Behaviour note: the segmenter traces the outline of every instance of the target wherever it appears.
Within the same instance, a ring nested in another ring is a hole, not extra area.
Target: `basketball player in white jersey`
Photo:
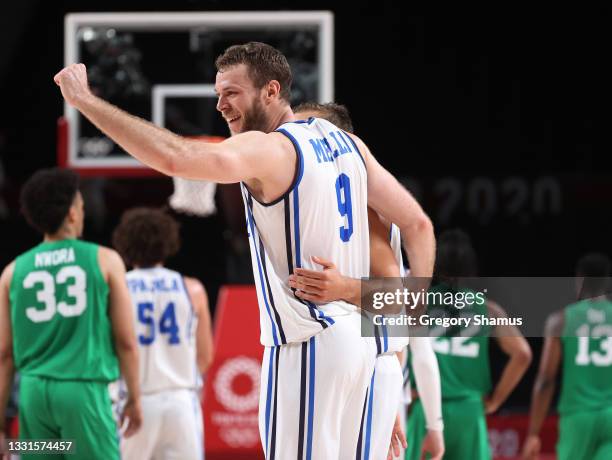
[[[406,442],[404,430],[406,408],[410,401],[410,387],[405,390],[402,370],[406,357],[407,337],[387,337],[385,327],[376,342],[378,354],[368,400],[371,404],[372,421],[370,425],[371,441],[371,458],[402,458]],[[444,442],[441,434],[443,426],[441,412],[440,379],[436,357],[428,337],[414,337],[409,340],[417,382],[422,391],[428,431],[424,444],[426,451],[440,459],[444,451]],[[370,253],[371,257],[370,275],[377,278],[407,276],[403,263],[400,232],[397,226],[383,222],[376,212],[369,210]],[[300,274],[290,276],[290,286],[297,289],[297,293],[317,302],[328,301],[339,296],[353,297],[352,302],[359,303],[360,287],[355,282],[343,284],[340,277],[330,277],[326,286],[308,278],[320,273],[299,270]],[[348,108],[340,104],[332,103],[304,103],[294,108],[296,118],[306,119],[312,117],[325,118],[347,132],[354,132]],[[329,271],[333,267],[330,262],[319,259]],[[319,296],[328,295],[334,296],[324,299]],[[331,293],[336,285],[337,293]]]
[[[113,243],[128,265],[134,267],[127,275],[127,281],[132,299],[140,357],[140,387],[142,395],[143,419],[142,429],[135,436],[121,440],[121,451],[123,460],[150,460],[165,459],[198,460],[203,458],[203,426],[199,394],[201,387],[201,376],[212,362],[213,350],[210,316],[206,291],[200,282],[164,267],[165,260],[180,249],[178,222],[161,210],[149,208],[135,208],[125,212],[113,236]]]
[[[360,317],[355,306],[341,300],[320,305],[300,300],[289,287],[286,280],[298,267],[315,268],[311,256],[328,253],[336,262],[341,274],[357,279],[369,275],[368,205],[401,228],[412,270],[416,276],[432,276],[435,240],[431,221],[408,192],[376,161],[363,141],[320,119],[297,123],[290,107],[291,70],[284,55],[268,45],[253,42],[230,47],[217,60],[216,90],[219,97],[217,107],[227,122],[233,137],[216,144],[187,139],[124,112],[92,94],[88,86],[85,65],[71,64],[54,77],[65,99],[131,155],[164,174],[223,183],[241,182],[260,310],[261,343],[265,346],[260,398],[260,435],[267,459],[363,459],[364,441],[360,428],[376,353],[373,341],[360,337]]]

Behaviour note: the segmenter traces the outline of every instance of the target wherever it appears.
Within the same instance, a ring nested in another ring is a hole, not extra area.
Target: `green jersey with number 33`
[[[612,302],[605,300],[584,300],[568,306],[564,312],[564,325],[561,339],[563,352],[563,369],[561,395],[558,410],[562,414],[598,409],[612,406]]]
[[[11,316],[15,365],[22,375],[38,376],[63,380],[79,380],[112,381],[119,377],[118,361],[113,346],[111,325],[108,313],[108,300],[109,288],[101,272],[98,261],[99,246],[75,239],[67,239],[53,242],[44,242],[18,257],[16,261],[10,288]]]

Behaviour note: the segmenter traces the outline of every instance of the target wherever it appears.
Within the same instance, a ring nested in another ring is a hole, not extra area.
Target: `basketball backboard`
[[[87,66],[90,85],[94,92],[119,107],[182,135],[197,136],[228,136],[227,128],[215,109],[216,98],[214,93],[215,59],[229,45],[261,40],[276,47],[287,56],[294,74],[292,104],[312,100],[324,102],[333,100],[334,63],[333,48],[333,15],[329,12],[234,12],[190,13],[79,13],[67,15],[65,19],[65,65],[80,61]],[[128,155],[73,108],[65,104],[64,117],[58,122],[58,163],[76,169],[85,175],[128,176],[156,174]]]

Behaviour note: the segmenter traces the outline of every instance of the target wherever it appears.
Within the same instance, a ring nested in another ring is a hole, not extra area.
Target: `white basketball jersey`
[[[342,275],[356,278],[367,277],[369,273],[369,239],[367,213],[367,175],[364,159],[351,138],[344,132],[326,120],[311,117],[307,120],[282,124],[277,130],[293,142],[298,158],[297,171],[291,188],[281,197],[269,204],[259,203],[250,193],[246,186],[242,186],[254,274],[260,310],[261,342],[265,347],[304,341],[334,323],[334,316],[343,315],[356,311],[356,307],[342,301],[319,305],[303,301],[296,297],[287,283],[287,278],[298,267],[323,270],[310,259],[314,255],[333,261]]]
[[[408,276],[403,262],[402,249],[402,244],[400,231],[398,226],[392,223],[390,227],[390,233],[389,237],[390,239],[390,245],[392,249],[400,268],[400,273],[401,277]]]
[[[408,276],[403,263],[403,258],[401,248],[401,236],[399,228],[395,224],[391,224],[389,233],[390,245],[400,269],[400,273],[401,277]],[[390,352],[398,352],[404,350],[409,342],[409,338],[406,336],[388,337],[388,342],[387,350]],[[384,336],[386,339],[387,331],[384,331],[385,335]]]
[[[161,267],[145,269],[136,269],[127,273],[127,281],[134,309],[135,325],[140,358],[140,387],[143,395],[170,389],[197,389],[199,376],[197,370],[195,333],[197,326],[197,318],[195,314],[181,274]]]

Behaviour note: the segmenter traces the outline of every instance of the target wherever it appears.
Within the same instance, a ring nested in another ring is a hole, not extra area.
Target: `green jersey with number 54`
[[[18,257],[15,262],[14,272],[10,288],[11,321],[12,325],[14,358],[16,367],[22,375],[38,376],[62,380],[78,380],[111,381],[119,377],[118,363],[113,345],[110,319],[108,315],[108,300],[109,288],[101,272],[98,261],[99,245],[72,239],[51,242],[44,242]]]
[[[600,300],[583,300],[569,306],[564,310],[564,325],[561,339],[563,354],[563,369],[561,395],[558,408],[560,413],[564,414],[599,409],[603,407],[612,407],[612,302],[606,299]]]

